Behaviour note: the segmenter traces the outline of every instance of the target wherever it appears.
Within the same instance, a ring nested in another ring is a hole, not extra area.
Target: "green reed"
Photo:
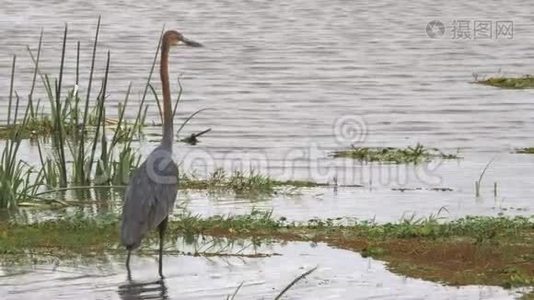
[[[0,207],[16,207],[20,201],[31,199],[44,190],[64,189],[73,185],[88,187],[95,184],[126,183],[128,174],[139,164],[140,156],[130,148],[136,133],[140,133],[144,124],[148,105],[140,106],[137,118],[132,121],[126,121],[124,115],[131,90],[130,84],[124,103],[119,103],[119,121],[108,126],[106,117],[105,104],[111,55],[108,50],[105,70],[99,92],[95,99],[91,94],[97,61],[98,36],[101,22],[99,17],[95,37],[86,95],[82,96],[77,90],[81,83],[79,79],[80,67],[80,41],[77,42],[76,59],[76,75],[74,88],[65,89],[64,75],[66,68],[66,49],[68,42],[68,25],[64,28],[58,75],[57,77],[42,73],[39,67],[43,37],[42,30],[36,55],[27,47],[28,52],[34,64],[33,78],[23,120],[19,121],[19,108],[23,105],[14,86],[16,63],[16,57],[13,56],[7,125],[0,127],[0,137],[7,139],[1,155],[0,178]],[[32,166],[18,158],[17,153],[23,139],[34,136],[39,154],[39,162],[37,166]],[[49,104],[46,112],[39,99],[35,105],[33,98],[37,79],[40,78]],[[48,139],[52,140],[51,149],[43,147]],[[108,142],[107,132],[113,132],[111,140]]]
[[[34,168],[18,158],[18,153],[22,140],[17,130],[4,142],[4,147],[0,155],[0,207],[5,208],[9,208],[16,207],[19,202],[35,194],[41,184],[43,179],[42,172],[39,172],[34,176]],[[14,78],[16,62],[16,56],[13,56],[10,90],[10,97],[14,89]],[[17,101],[15,105],[15,110],[12,123],[16,126],[18,118],[18,110],[20,103],[20,98],[15,91]],[[29,116],[29,110],[30,106],[27,106],[23,119],[21,121],[22,127],[28,122]],[[8,123],[11,124],[11,99],[8,116]]]

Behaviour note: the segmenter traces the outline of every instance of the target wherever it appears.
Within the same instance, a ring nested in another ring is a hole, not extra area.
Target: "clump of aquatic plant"
[[[513,78],[505,77],[491,77],[486,79],[478,80],[478,77],[475,78],[475,83],[492,86],[501,88],[510,89],[525,89],[534,88],[534,78],[530,75],[524,75],[526,76]]]
[[[276,230],[282,226],[285,223],[272,217],[272,211],[265,211],[254,209],[249,214],[241,215],[218,215],[207,218],[203,218],[198,215],[194,215],[188,212],[185,212],[177,216],[177,221],[173,225],[172,230],[176,232],[181,232],[187,234],[202,234],[211,231],[228,231],[228,230],[236,232],[251,232],[261,228],[265,230]]]
[[[515,150],[515,153],[522,154],[534,154],[534,147],[526,147],[524,148],[520,148]]]
[[[274,188],[274,181],[268,176],[258,174],[252,171],[248,174],[238,171],[236,171],[229,179],[228,185],[230,189],[239,194],[248,193],[255,191],[266,193],[272,192]]]
[[[335,158],[349,158],[367,162],[384,162],[401,164],[399,163],[413,163],[415,164],[429,161],[436,158],[447,159],[457,159],[459,158],[457,154],[447,154],[442,152],[435,148],[428,148],[418,143],[414,147],[410,146],[405,148],[383,147],[358,147],[352,146],[352,148],[348,150],[335,151],[332,155]]]
[[[273,193],[277,182],[268,176],[259,174],[253,170],[248,173],[246,173],[239,171],[235,171],[229,175],[224,169],[220,168],[209,175],[207,179],[202,179],[193,174],[187,174],[184,172],[180,172],[180,177],[179,179],[181,188],[200,189],[206,189],[214,191],[231,191],[238,195],[249,194],[269,194]]]
[[[20,146],[20,139],[12,139],[5,141],[0,159],[0,208],[12,208],[17,207],[18,203],[31,197],[36,193],[42,179],[42,172],[34,176],[34,168],[33,168],[25,162],[17,158],[17,152]]]
[[[182,171],[179,172],[179,187],[182,189],[187,189],[208,190],[214,192],[232,192],[238,195],[268,195],[276,193],[278,188],[285,187],[295,188],[306,187],[329,186],[325,183],[318,183],[310,181],[300,181],[294,180],[282,181],[276,180],[267,175],[263,175],[253,169],[247,172],[237,170],[229,173],[219,167],[205,178],[201,178],[194,173],[189,173]]]
[[[30,138],[40,136],[49,136],[53,132],[54,128],[52,121],[48,115],[42,115],[34,118],[30,118],[27,124],[23,128],[21,124],[9,125],[0,125],[0,139],[7,139],[11,136],[16,132],[20,133],[21,138]]]
[[[0,208],[12,208],[17,206],[19,202],[35,195],[43,179],[41,172],[34,176],[34,168],[25,162],[19,159],[17,155],[22,141],[19,130],[17,130],[5,141],[0,156]],[[22,121],[18,121],[18,115],[20,98],[16,92],[16,107],[13,119],[11,117],[11,110],[9,110],[7,123],[18,128],[16,123],[21,123],[23,128],[28,121],[29,111],[30,107],[27,107]],[[16,62],[16,56],[13,57],[9,101],[9,107],[11,109],[14,89],[13,86]],[[28,98],[31,99],[31,92]]]

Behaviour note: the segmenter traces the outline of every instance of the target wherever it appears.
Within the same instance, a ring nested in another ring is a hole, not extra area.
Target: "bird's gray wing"
[[[168,215],[172,213],[177,194],[178,184],[178,169],[174,162],[172,161],[166,168],[165,172],[165,176],[169,178],[169,182],[165,182],[157,183],[154,191],[155,197],[155,204],[153,207],[154,211],[153,218],[152,228],[154,228],[160,224]]]
[[[144,162],[133,174],[129,182],[125,195],[125,200],[123,206],[121,230],[121,241],[124,246],[132,248],[137,248],[140,244],[142,239],[149,230],[154,220],[154,207],[156,204],[154,186],[146,172],[146,165]]]
[[[172,211],[177,193],[177,180],[178,170],[172,159],[171,162],[156,174],[169,180],[159,180],[147,167],[146,161],[135,171],[126,190],[121,231],[121,236],[122,242],[126,247],[137,248],[148,231],[152,230],[160,224]]]

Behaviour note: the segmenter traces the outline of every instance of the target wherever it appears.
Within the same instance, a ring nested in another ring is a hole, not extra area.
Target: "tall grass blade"
[[[108,156],[111,156],[111,152],[114,147],[119,141],[119,139],[121,139],[122,125],[124,121],[124,115],[128,104],[129,98],[131,91],[132,83],[130,82],[127,90],[124,102],[122,106],[119,106],[120,110],[119,111],[119,118],[116,127],[116,129],[112,138],[112,140]],[[124,128],[127,128],[127,124],[125,124]]]
[[[156,91],[152,85],[153,84],[149,84],[150,89],[154,96],[156,101],[159,113],[160,119],[160,123],[163,123],[163,113],[160,101],[158,95]]]
[[[106,95],[107,85],[109,72],[110,60],[110,51],[107,52],[107,57],[105,73],[103,82],[101,96],[100,94],[98,105],[98,116],[95,133],[93,141],[91,153],[87,171],[90,175],[92,167],[96,150],[99,133],[101,125],[103,121],[103,113],[104,109],[103,108]]]
[[[76,129],[79,124],[79,101],[80,99],[78,95],[79,83],[79,75],[80,55],[80,41],[77,41],[77,46],[76,67],[75,84],[75,88],[74,95],[75,99],[74,114],[75,114],[74,121],[74,125]],[[75,136],[76,140],[78,140],[78,130],[75,130],[76,135]]]
[[[85,145],[85,135],[87,119],[88,119],[89,103],[93,78],[97,47],[100,28],[101,22],[101,16],[99,16],[97,25],[93,47],[90,72],[89,76],[87,92],[85,102],[84,113],[80,136],[78,152],[78,157],[75,161],[76,166],[75,167],[78,173],[76,177],[75,182],[80,183],[85,183],[89,181],[90,171],[87,175],[84,169],[85,165],[85,153],[84,149]],[[92,162],[89,162],[90,165]]]
[[[180,102],[183,90],[183,88],[180,80],[179,77],[177,81],[179,86],[179,91],[177,97],[173,110],[173,118],[174,120],[179,103]]]
[[[16,63],[16,55],[13,55],[12,65],[11,76],[10,87],[9,96],[8,111],[7,124],[9,127],[11,119],[12,100],[14,84],[15,69]]]
[[[57,136],[56,142],[56,146],[58,150],[60,161],[61,174],[60,175],[60,186],[64,188],[67,184],[67,179],[66,162],[64,146],[63,133],[63,127],[61,115],[61,89],[64,67],[66,45],[68,29],[68,25],[65,23],[62,51],[60,67],[59,78],[56,89],[56,116],[55,114],[56,122],[56,128],[55,128]]]
[[[146,98],[146,96],[148,92],[151,80],[155,66],[156,65],[160,47],[161,47],[162,37],[165,29],[164,25],[161,31],[160,36],[156,50],[154,55],[153,60],[149,74],[147,80],[143,94],[140,105],[138,114],[140,114]]]
[[[41,51],[43,34],[43,30],[41,28],[37,53],[37,57],[35,61],[34,62],[35,65],[34,70],[32,81],[32,85],[30,91],[28,95],[28,106],[30,106],[32,119],[33,117],[34,119],[35,115],[33,104],[33,94],[35,89],[37,74],[39,71],[39,64]],[[31,51],[29,47],[28,45],[27,48],[33,60],[33,55],[31,55]]]
[[[149,87],[153,73],[157,60],[159,52],[159,50],[161,46],[162,38],[165,29],[165,25],[163,27],[160,34],[160,38],[159,38],[157,47],[155,52],[150,70],[145,87],[136,118],[136,120],[134,124],[134,128],[141,128],[141,127],[144,123],[143,110],[144,105],[147,93],[148,93]],[[144,113],[146,117],[146,107]]]
[[[18,113],[20,102],[20,98],[17,92],[15,91],[16,104],[15,105],[15,111],[13,121],[13,122],[14,127],[17,123],[18,115]],[[18,129],[17,132],[18,134]]]

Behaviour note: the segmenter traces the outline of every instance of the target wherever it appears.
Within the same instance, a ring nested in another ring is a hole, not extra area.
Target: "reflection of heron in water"
[[[159,299],[163,300],[165,299],[169,299],[167,292],[167,288],[163,279],[149,282],[137,282],[129,280],[128,283],[119,286],[118,293],[121,299],[126,300],[138,300]]]
[[[179,32],[171,30],[164,33],[162,39],[160,69],[160,75],[162,84],[163,104],[163,137],[161,143],[147,158],[131,176],[126,192],[122,215],[121,238],[122,243],[128,251],[126,263],[129,279],[131,274],[129,264],[131,251],[139,247],[144,236],[153,229],[158,228],[159,232],[159,274],[162,278],[162,261],[163,239],[167,224],[168,216],[173,207],[177,193],[178,178],[178,169],[172,158],[173,132],[173,126],[170,89],[169,85],[168,62],[168,53],[171,46],[182,43],[188,46],[197,47],[201,46],[199,43],[186,39]]]

